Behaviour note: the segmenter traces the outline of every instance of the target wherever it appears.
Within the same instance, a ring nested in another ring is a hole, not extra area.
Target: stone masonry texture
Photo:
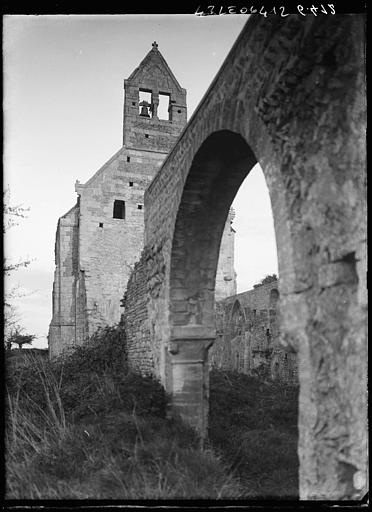
[[[292,350],[286,350],[280,342],[279,301],[278,280],[230,297],[216,303],[216,339],[209,353],[211,366],[227,370],[233,370],[251,375],[258,374],[262,377],[297,385],[298,381],[296,353]]]
[[[148,280],[145,296],[136,298],[138,304],[146,304],[147,324],[146,339],[153,351],[154,370],[172,396],[172,407],[204,436],[207,430],[208,410],[208,349],[217,358],[215,284],[221,239],[231,203],[240,185],[257,161],[261,164],[270,194],[278,252],[280,308],[280,342],[297,355],[299,386],[299,459],[300,498],[305,499],[356,499],[364,495],[367,487],[367,383],[366,204],[365,140],[366,118],[364,47],[365,21],[362,15],[337,15],[320,17],[291,15],[286,18],[251,16],[201,103],[145,193],[145,221],[144,246],[138,267],[138,280]],[[240,302],[230,315],[237,334],[247,306]],[[129,282],[128,295],[136,293],[130,289],[136,283]],[[271,323],[265,312],[262,324]],[[141,343],[138,336],[127,345]],[[133,350],[132,363],[139,364]]]

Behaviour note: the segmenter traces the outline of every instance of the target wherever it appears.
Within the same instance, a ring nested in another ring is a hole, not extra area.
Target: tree
[[[7,230],[14,226],[19,225],[17,219],[22,218],[26,218],[26,214],[29,210],[29,208],[24,208],[22,205],[12,206],[9,204],[10,198],[10,193],[8,188],[4,193],[4,197],[3,208],[4,216],[3,233],[5,234]],[[32,262],[29,260],[21,260],[17,263],[10,263],[6,261],[6,258],[4,258],[4,274],[9,276],[11,272],[20,268],[21,267],[26,267]]]
[[[272,282],[276,282],[278,279],[277,275],[275,273],[271,275],[270,274],[265,276],[261,281],[253,286],[255,288],[257,288],[261,286]]]
[[[23,349],[23,345],[27,344],[32,345],[32,341],[37,337],[34,335],[26,334],[22,334],[21,330],[18,326],[10,335],[7,340],[7,349],[10,349],[12,344],[14,344],[18,345],[19,349]]]
[[[11,334],[20,329],[17,324],[19,320],[17,311],[12,302],[15,298],[21,297],[18,287],[14,286],[8,291],[6,293],[4,297],[4,327],[5,341],[7,348],[11,347],[11,343],[7,343]],[[4,216],[3,231],[4,235],[11,227],[17,226],[20,218],[26,218],[29,208],[25,208],[20,205],[14,206],[10,205],[10,193],[8,188],[4,193],[3,198],[3,210]],[[17,263],[7,261],[5,256],[3,262],[4,275],[9,276],[15,271],[23,267],[27,267],[31,262],[30,260],[24,260],[20,259]]]

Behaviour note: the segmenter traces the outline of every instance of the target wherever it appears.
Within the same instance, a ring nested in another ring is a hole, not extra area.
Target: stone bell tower
[[[134,148],[140,150],[169,152],[187,122],[186,90],[181,87],[158,49],[158,44],[154,42],[150,51],[128,79],[124,81],[125,94],[123,124],[123,145],[128,148]]]

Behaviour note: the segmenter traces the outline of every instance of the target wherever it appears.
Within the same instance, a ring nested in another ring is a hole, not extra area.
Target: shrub
[[[30,404],[34,403],[43,409],[47,407],[46,395],[44,388],[52,383],[58,386],[59,395],[66,414],[77,419],[90,414],[96,415],[103,411],[107,412],[111,410],[122,409],[129,411],[136,410],[137,415],[150,414],[165,416],[167,399],[164,390],[158,381],[150,376],[144,378],[129,370],[126,358],[124,333],[120,327],[100,329],[87,343],[65,353],[53,362],[42,361],[35,357],[30,357],[25,365],[15,368],[8,367],[7,376],[7,386],[10,394],[18,393],[20,401],[25,400]],[[40,379],[41,373],[45,378]]]

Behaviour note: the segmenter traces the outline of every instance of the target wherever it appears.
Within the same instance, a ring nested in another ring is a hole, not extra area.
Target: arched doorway
[[[230,342],[230,346],[232,362],[232,368],[238,372],[243,370],[245,363],[245,343],[244,330],[245,318],[244,311],[239,301],[237,299],[234,304],[231,312],[230,325],[229,324],[230,330],[229,336]]]

